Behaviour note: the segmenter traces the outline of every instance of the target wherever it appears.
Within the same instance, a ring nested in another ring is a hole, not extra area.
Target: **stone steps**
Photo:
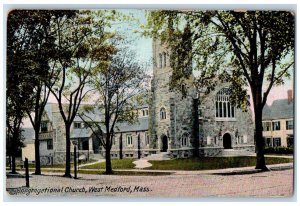
[[[151,155],[144,158],[144,159],[149,160],[169,160],[171,159],[170,156],[169,152],[160,152],[162,153],[155,154],[151,154]]]
[[[101,154],[92,154],[90,158],[95,159],[93,160],[98,160],[105,159],[103,155]]]

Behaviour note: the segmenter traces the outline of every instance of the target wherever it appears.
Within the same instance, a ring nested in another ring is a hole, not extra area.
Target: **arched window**
[[[160,111],[160,119],[166,119],[166,112],[165,108],[161,108]]]
[[[163,67],[166,67],[167,63],[167,55],[164,51],[163,53]]]
[[[188,145],[188,134],[186,133],[185,132],[182,136],[181,141],[181,146],[183,147],[187,147]]]
[[[163,57],[161,53],[159,53],[159,67],[162,68],[163,64]]]
[[[216,117],[219,118],[235,118],[235,108],[234,106],[230,104],[230,90],[227,88],[223,88],[217,93],[215,101]]]

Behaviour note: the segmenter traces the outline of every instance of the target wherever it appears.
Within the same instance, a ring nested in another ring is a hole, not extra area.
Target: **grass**
[[[136,166],[133,163],[134,159],[112,159],[111,161],[113,170],[114,169],[132,169]],[[105,162],[100,162],[102,163],[98,163],[91,165],[80,167],[83,169],[105,169]]]
[[[206,170],[219,169],[230,168],[241,167],[256,166],[256,157],[248,157],[215,157],[193,158],[177,159],[162,161],[148,161],[153,165],[146,169],[159,170]],[[267,165],[293,162],[292,158],[265,157],[266,163]]]
[[[157,176],[170,175],[173,173],[171,172],[159,172],[133,171],[113,171],[113,174],[110,175],[114,175],[133,176]],[[80,178],[80,174],[85,174],[106,175],[104,170],[98,171],[100,170],[80,170],[79,169],[78,174]],[[64,169],[57,169],[53,170],[49,169],[45,170],[46,169],[42,169],[42,174],[44,174],[46,172],[63,173],[64,171]],[[30,168],[29,171],[30,173],[34,172],[34,168]],[[71,174],[73,175],[73,170],[71,170]],[[19,171],[21,170],[16,170]]]
[[[65,168],[65,164],[56,164],[54,165],[41,165],[41,168]],[[88,160],[90,161],[85,161],[80,163],[79,165],[84,164],[95,162],[98,160]],[[28,164],[29,168],[35,168],[35,164],[34,163],[30,163]],[[73,167],[73,163],[71,163],[71,168]]]
[[[113,171],[113,174],[110,175],[116,175],[133,176],[158,176],[169,175],[173,173],[171,172],[153,172],[137,171]],[[83,170],[78,172],[80,173],[78,174],[95,174],[106,175],[105,172],[106,171],[91,171]]]

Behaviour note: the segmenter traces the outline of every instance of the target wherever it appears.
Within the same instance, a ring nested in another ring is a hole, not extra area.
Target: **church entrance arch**
[[[231,135],[229,133],[225,133],[223,137],[223,145],[224,149],[231,149],[232,147]]]
[[[162,140],[162,150],[160,151],[164,152],[167,152],[168,148],[168,137],[165,135],[163,135],[161,136]]]

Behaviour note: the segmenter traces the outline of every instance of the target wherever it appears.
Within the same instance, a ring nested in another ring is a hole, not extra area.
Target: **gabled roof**
[[[265,107],[263,109],[263,120],[269,120],[284,119],[293,118],[294,116],[294,107],[293,102],[289,103],[288,104],[288,99],[281,99],[277,100],[274,100],[271,106],[265,105]]]
[[[52,103],[49,103],[45,105],[45,109],[44,109],[49,119],[49,121],[53,121],[52,112]]]

